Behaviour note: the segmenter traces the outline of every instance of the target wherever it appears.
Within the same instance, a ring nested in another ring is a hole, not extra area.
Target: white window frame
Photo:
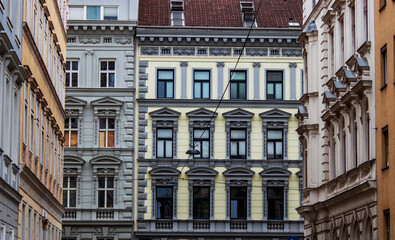
[[[105,145],[104,147],[108,148],[108,133],[112,130],[114,133],[114,142],[113,147],[115,147],[115,143],[116,127],[116,118],[114,117],[100,117],[99,120],[99,148],[100,146],[100,132],[105,132]],[[106,127],[104,128],[100,128],[100,119],[106,119]],[[108,121],[109,119],[113,119],[114,121],[114,128],[109,128],[108,125]]]
[[[63,194],[66,194],[67,196],[66,200],[67,202],[65,208],[75,208],[77,205],[77,200],[76,198],[75,201],[76,206],[72,207],[70,207],[70,191],[71,191],[75,190],[76,192],[75,197],[77,198],[77,176],[64,176],[64,182],[66,179],[66,187],[63,188]],[[70,178],[73,177],[75,178],[75,187],[70,187]]]
[[[70,146],[71,138],[71,132],[72,132],[76,131],[77,133],[77,146],[75,147],[78,147],[79,128],[79,118],[77,117],[70,117],[66,118],[65,122],[67,121],[69,122],[69,126],[70,127],[66,128],[66,125],[64,131],[66,132],[64,133],[69,132],[68,139],[69,137],[68,141],[68,145],[67,146],[65,142],[65,147],[72,147]],[[75,128],[72,127],[71,123],[71,119],[76,119],[77,121],[77,127]]]
[[[117,70],[116,64],[116,60],[114,59],[100,59],[99,64],[99,87],[102,88],[115,88],[116,86],[116,68]],[[101,74],[104,73],[106,74],[106,86],[104,87],[101,86]],[[114,86],[109,86],[109,74],[112,73],[114,74]],[[107,70],[101,70],[101,63],[103,62],[107,62]],[[109,61],[110,62],[114,62],[114,70],[108,70]]]
[[[74,5],[70,6],[67,6],[67,12],[69,12],[69,8],[72,7],[82,7],[83,9],[83,19],[71,19],[74,20],[88,20],[87,17],[87,7],[90,6],[100,7],[100,19],[98,20],[104,20],[104,8],[108,7],[113,8],[117,8],[117,20],[109,20],[111,21],[115,21],[119,20],[119,5],[107,5],[103,6],[97,5]],[[69,16],[66,18],[69,19]]]
[[[79,63],[79,59],[69,59],[65,62],[70,62],[70,69],[68,70],[66,70],[66,75],[69,74],[69,85],[65,86],[68,87],[78,87],[79,85],[79,78],[80,80],[79,71],[79,67],[80,69]],[[77,85],[75,86],[72,85],[72,77],[73,73],[77,73]],[[73,69],[72,64],[73,62],[77,62],[77,70]]]
[[[97,204],[98,208],[106,208],[110,209],[114,208],[115,204],[115,177],[113,176],[99,175],[98,178],[98,188],[97,192],[98,196],[97,199]],[[107,207],[107,193],[108,191],[112,191],[113,193],[113,202],[112,207]],[[104,191],[104,206],[102,207],[99,206],[99,193],[100,191]],[[99,185],[99,178],[105,178],[105,184],[104,188],[100,188]],[[113,182],[112,186],[114,187],[110,188],[108,186],[108,178],[110,178],[111,177]]]

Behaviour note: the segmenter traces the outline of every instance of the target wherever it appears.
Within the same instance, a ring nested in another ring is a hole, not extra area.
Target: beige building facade
[[[303,1],[303,32],[299,39],[303,47],[303,55],[305,63],[304,94],[300,100],[303,104],[298,113],[300,124],[298,131],[303,147],[304,183],[302,206],[296,210],[305,218],[305,239],[377,239],[376,167],[375,130],[374,67],[374,1],[370,0],[356,1],[335,0],[331,1]]]

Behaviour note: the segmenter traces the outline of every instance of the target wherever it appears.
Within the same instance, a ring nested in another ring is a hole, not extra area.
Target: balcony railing
[[[114,219],[114,210],[112,209],[100,209],[96,211],[96,219],[105,220],[110,219]]]
[[[63,215],[63,219],[76,219],[77,217],[77,211],[75,210],[66,210],[64,214]]]

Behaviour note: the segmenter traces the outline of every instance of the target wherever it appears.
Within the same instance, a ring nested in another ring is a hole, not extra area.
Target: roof
[[[229,27],[244,27],[240,7],[240,2],[250,1],[254,3],[256,12],[258,8],[261,0],[184,0],[184,6],[185,26]],[[302,27],[302,0],[262,0],[262,4],[257,15],[257,23],[258,27],[269,28],[289,28],[289,22],[297,22]],[[139,4],[139,26],[170,26],[170,0],[142,0]]]

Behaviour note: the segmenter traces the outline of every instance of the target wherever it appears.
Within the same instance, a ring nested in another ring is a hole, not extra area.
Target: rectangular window
[[[266,98],[269,100],[282,100],[283,98],[283,72],[281,71],[267,71],[266,76],[267,81],[266,88]]]
[[[387,47],[385,44],[385,46],[381,48],[381,72],[382,84],[383,86],[387,85],[388,81],[387,64]]]
[[[209,99],[210,97],[210,71],[197,70],[195,71],[194,72],[194,98],[201,99]]]
[[[69,6],[68,11],[68,19],[71,20],[82,20],[84,15],[84,7],[82,6]]]
[[[115,87],[115,61],[100,61],[100,87]]]
[[[284,205],[283,207],[284,200],[283,195],[284,190],[283,187],[268,187],[267,190],[267,197],[268,215],[268,219],[274,219],[279,220],[283,219],[283,211]]]
[[[231,187],[230,190],[230,218],[233,219],[246,219],[247,213],[247,188],[245,187]]]
[[[208,187],[194,187],[193,190],[193,215],[194,219],[209,219],[210,213],[210,188]]]
[[[156,142],[157,152],[156,157],[159,158],[172,158],[173,156],[173,130],[171,129],[157,129],[157,135]]]
[[[390,231],[390,209],[387,209],[385,210],[384,211],[385,224],[386,228],[386,239],[388,240],[392,239],[389,237],[391,236]]]
[[[230,74],[231,78],[230,83],[230,98],[233,99],[246,99],[246,75],[247,75],[246,71],[231,71]]]
[[[193,132],[193,138],[194,146],[196,150],[199,150],[200,154],[196,155],[194,155],[194,158],[201,158],[208,159],[210,156],[210,129],[194,129]]]
[[[98,180],[98,207],[105,208],[113,208],[114,206],[114,177],[99,177]]]
[[[384,152],[383,157],[384,157],[383,162],[383,168],[385,168],[389,167],[389,141],[388,130],[388,126],[387,126],[382,129],[383,137]]]
[[[105,20],[118,20],[118,8],[116,7],[104,7],[104,11],[103,18]]]
[[[65,208],[69,208],[76,207],[76,196],[77,190],[76,181],[76,177],[66,176],[64,176],[63,179],[63,205]]]
[[[86,19],[89,20],[100,20],[100,6],[87,6]]]
[[[66,87],[78,87],[78,61],[66,61]]]
[[[173,188],[171,187],[157,187],[156,190],[156,204],[157,214],[156,218],[159,219],[172,219],[173,217]]]
[[[157,75],[157,97],[160,98],[174,98],[173,87],[174,89],[174,71],[172,70],[158,70]]]
[[[113,118],[100,118],[99,121],[99,146],[102,147],[114,147],[115,124],[115,119]]]
[[[268,130],[267,141],[267,158],[270,159],[282,159],[283,157],[283,131],[281,130]]]
[[[65,147],[77,147],[78,143],[78,118],[66,118],[65,121],[65,138],[66,142],[65,143]]]
[[[230,156],[231,158],[244,159],[246,158],[246,131],[245,129],[239,130],[241,129],[231,129],[230,132]]]

